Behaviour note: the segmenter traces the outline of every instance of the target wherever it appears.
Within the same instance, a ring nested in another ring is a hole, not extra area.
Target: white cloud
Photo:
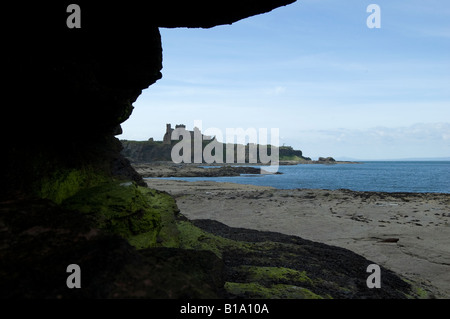
[[[282,86],[277,86],[275,87],[270,89],[266,92],[270,95],[278,95],[282,94],[286,92],[286,87]]]

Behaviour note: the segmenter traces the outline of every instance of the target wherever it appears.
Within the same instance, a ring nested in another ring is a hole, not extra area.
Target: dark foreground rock
[[[106,204],[112,214],[98,216],[82,208],[84,197],[77,196],[60,205],[41,199],[27,199],[0,202],[0,298],[7,298],[280,298],[284,299],[339,298],[418,298],[414,287],[387,269],[381,268],[382,289],[369,289],[366,284],[367,268],[372,262],[348,250],[277,233],[229,227],[216,221],[206,220],[189,221],[179,213],[173,199],[166,194],[142,189],[136,185],[132,192],[143,192],[140,196],[122,197]],[[75,263],[81,267],[81,289],[68,289],[66,282],[68,277],[67,266]],[[155,227],[146,223],[146,216],[154,216],[156,207],[160,213],[159,230],[155,240]],[[117,216],[113,211],[120,200],[124,203],[117,210],[128,211],[125,206],[135,206],[135,213]],[[139,207],[140,197],[145,195],[150,206]],[[100,195],[92,197],[105,202],[104,191],[96,189]],[[99,203],[91,202],[89,206],[102,210]],[[127,231],[117,232],[128,227]]]
[[[64,209],[47,200],[23,200],[19,202],[3,202],[0,206],[0,298],[7,298],[184,298],[216,298],[222,286],[222,261],[211,252],[159,247],[137,250],[126,239],[97,228],[89,216],[75,211]],[[68,277],[67,266],[75,263],[81,267],[81,289],[69,289],[65,283]]]
[[[297,237],[271,232],[265,232],[240,228],[232,228],[216,221],[208,220],[196,220],[192,223],[203,230],[215,235],[238,242],[246,243],[245,248],[227,247],[222,252],[225,265],[225,276],[227,291],[230,296],[236,295],[245,298],[396,298],[405,298],[412,293],[409,284],[387,269],[381,267],[382,289],[368,289],[366,282],[368,275],[367,268],[372,262],[346,249],[310,241]]]

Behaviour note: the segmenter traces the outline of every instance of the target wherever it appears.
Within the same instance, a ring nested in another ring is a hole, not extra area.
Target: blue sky
[[[122,124],[123,132],[119,139],[147,140],[150,136],[162,140],[166,123],[183,124],[192,129],[195,120],[202,120],[203,129],[212,127],[224,130],[228,128],[279,128],[281,144],[290,145],[311,157],[326,156],[377,159],[420,157],[450,157],[450,2],[446,0],[382,0],[362,1],[304,0],[268,13],[248,18],[229,25],[206,29],[160,29],[163,47],[163,78],[145,90],[134,104],[135,108],[130,118]],[[366,7],[373,2],[381,7],[381,29],[368,29]]]

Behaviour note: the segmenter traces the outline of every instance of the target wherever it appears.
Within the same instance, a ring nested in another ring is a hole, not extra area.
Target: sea
[[[280,189],[326,189],[330,190],[343,189],[358,191],[396,192],[435,193],[450,193],[450,161],[368,161],[355,164],[311,164],[285,165],[279,166],[278,172],[283,174],[242,175],[234,177],[174,177],[169,179],[192,181],[208,181],[227,182],[274,187]]]

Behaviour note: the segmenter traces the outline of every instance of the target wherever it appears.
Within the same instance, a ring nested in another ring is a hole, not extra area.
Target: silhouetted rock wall
[[[68,5],[75,1],[35,1],[6,4],[3,8],[5,15],[3,21],[8,26],[3,45],[6,54],[4,75],[7,83],[7,99],[2,116],[5,123],[1,130],[6,139],[3,156],[7,163],[0,168],[2,176],[2,195],[20,193],[42,195],[42,179],[48,180],[45,186],[49,189],[52,178],[59,181],[53,186],[59,188],[73,171],[81,172],[78,182],[90,186],[116,173],[117,168],[123,168],[119,175],[124,176],[131,174],[120,154],[121,146],[113,135],[120,131],[119,125],[129,117],[133,109],[133,103],[143,90],[161,78],[162,60],[161,38],[158,27],[210,27],[221,24],[229,24],[246,17],[269,11],[279,6],[294,2],[294,0],[244,0],[211,1],[205,0],[179,1],[134,1],[120,2],[75,0],[81,9],[81,29],[68,29],[66,22]],[[90,176],[89,172],[95,172],[95,176]]]
[[[167,241],[176,241],[176,231],[168,236],[166,220],[174,219],[177,210],[173,197],[138,186],[143,182],[120,153],[122,146],[115,136],[120,130],[120,124],[130,116],[134,102],[143,90],[161,78],[162,51],[159,27],[206,27],[233,22],[251,15],[265,12],[294,1],[290,0],[190,1],[130,1],[120,2],[83,0],[19,1],[2,4],[2,20],[4,33],[2,40],[4,91],[2,106],[2,163],[0,173],[0,296],[16,298],[120,298],[133,297],[214,298],[223,287],[221,267],[223,262],[212,253],[180,249],[148,248],[138,252],[123,234],[133,235],[134,246],[153,247]],[[83,289],[71,290],[66,286],[66,267],[72,263],[79,263],[83,272]],[[81,28],[67,28],[67,6],[75,2],[81,9]],[[124,225],[130,226],[124,234]]]

